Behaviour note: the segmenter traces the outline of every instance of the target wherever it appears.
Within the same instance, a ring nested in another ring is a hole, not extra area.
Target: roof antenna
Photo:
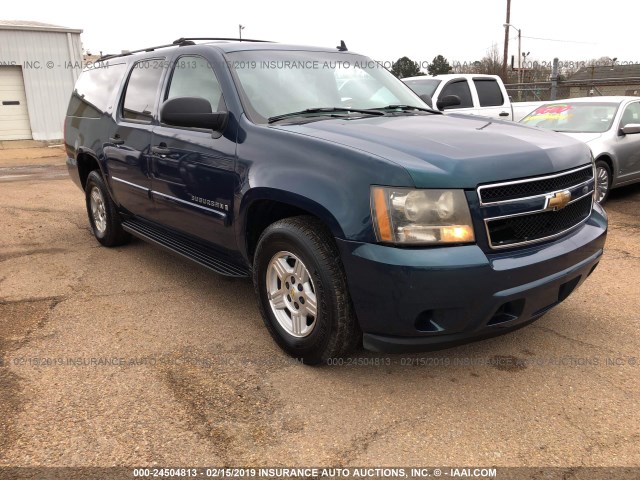
[[[340,46],[336,47],[338,51],[348,51],[347,47],[344,41],[345,40],[341,40],[340,42]]]

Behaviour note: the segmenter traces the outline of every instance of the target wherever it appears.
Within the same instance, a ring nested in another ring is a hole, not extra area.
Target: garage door
[[[0,140],[32,139],[26,99],[24,84],[21,67],[9,66],[0,66]]]

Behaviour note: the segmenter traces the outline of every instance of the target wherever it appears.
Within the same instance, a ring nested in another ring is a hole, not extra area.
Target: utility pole
[[[517,78],[518,80],[518,84],[522,83],[522,64],[521,41],[521,30],[509,23],[505,23],[504,26],[507,31],[509,27],[513,27],[514,29],[518,31],[518,74]],[[520,88],[518,91],[518,97],[520,100],[521,93]]]
[[[551,81],[550,100],[555,101],[557,98],[558,76],[559,74],[559,61],[557,57],[553,59],[553,66],[552,70]]]
[[[508,52],[509,34],[510,14],[511,0],[507,0],[507,6],[505,26],[504,49],[503,59],[502,74],[503,80],[506,84],[507,76],[507,62]]]
[[[522,83],[522,66],[521,45],[521,30],[517,28],[518,32],[518,83]]]
[[[243,25],[239,24],[239,38],[241,41],[242,37],[242,31],[245,27]]]
[[[527,65],[526,60],[527,58],[530,54],[530,52],[522,52],[522,67],[521,82],[519,83],[525,83],[526,77],[525,78],[525,73],[527,69]]]

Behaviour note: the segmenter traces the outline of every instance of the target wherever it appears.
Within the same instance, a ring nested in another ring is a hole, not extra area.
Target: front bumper
[[[534,320],[562,301],[590,275],[602,256],[607,230],[607,216],[600,206],[595,206],[587,222],[558,240],[541,245],[487,254],[477,245],[417,249],[400,248],[341,240],[337,240],[346,272],[352,301],[363,333],[365,348],[376,351],[391,352],[421,351],[444,348],[476,339],[497,335],[520,327]]]

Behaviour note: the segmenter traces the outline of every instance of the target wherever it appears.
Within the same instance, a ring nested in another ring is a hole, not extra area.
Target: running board
[[[189,239],[169,232],[161,228],[134,218],[130,218],[122,221],[122,228],[133,235],[147,241],[155,244],[174,253],[186,258],[221,275],[232,277],[248,277],[250,274],[249,269],[237,265],[226,259],[214,250]]]

